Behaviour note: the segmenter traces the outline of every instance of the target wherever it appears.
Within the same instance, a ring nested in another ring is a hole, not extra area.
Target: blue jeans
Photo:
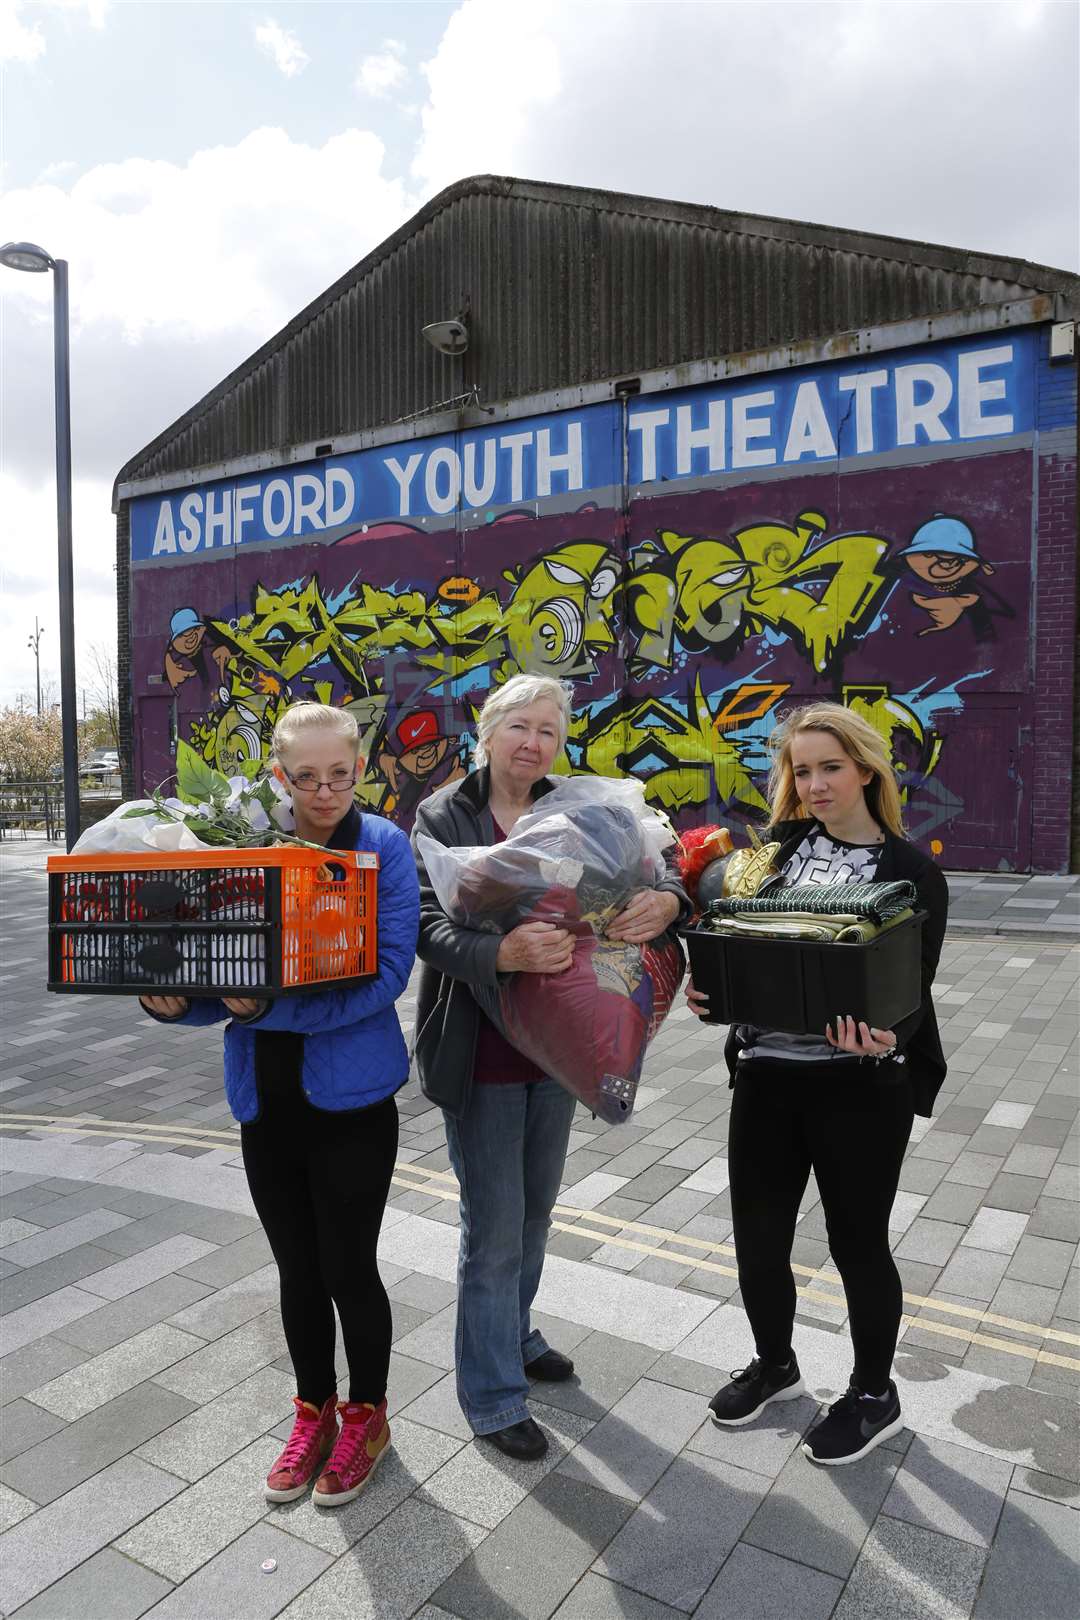
[[[541,1333],[530,1325],[530,1309],[541,1279],[551,1210],[557,1198],[575,1106],[574,1097],[552,1079],[537,1082],[475,1085],[463,1118],[446,1117],[447,1148],[460,1188],[460,1237],[456,1341],[457,1388],[460,1405],[475,1433],[490,1433],[528,1418],[526,1365],[549,1348]]]

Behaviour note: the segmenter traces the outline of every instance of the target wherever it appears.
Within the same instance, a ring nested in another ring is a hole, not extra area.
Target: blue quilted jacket
[[[354,807],[337,827],[330,847],[374,851],[380,858],[377,892],[378,920],[378,972],[374,978],[352,988],[301,993],[278,998],[249,1020],[235,1020],[219,999],[195,999],[179,1020],[161,1020],[201,1026],[229,1019],[224,1038],[225,1091],[231,1111],[241,1124],[254,1120],[260,1111],[256,1077],[256,1047],[260,1032],[285,1032],[303,1035],[302,1085],[312,1105],[330,1111],[354,1110],[376,1104],[397,1091],[408,1079],[409,1057],[394,1005],[406,987],[415,957],[419,919],[419,895],[415,864],[407,836],[392,823],[376,815],[362,814]]]

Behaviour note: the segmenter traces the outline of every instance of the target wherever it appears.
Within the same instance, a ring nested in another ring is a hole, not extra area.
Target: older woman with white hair
[[[449,1155],[460,1186],[461,1237],[455,1361],[459,1401],[472,1429],[514,1458],[539,1457],[548,1443],[525,1403],[531,1381],[562,1381],[573,1375],[573,1362],[548,1345],[529,1317],[542,1272],[550,1214],[558,1193],[575,1105],[572,1095],[517,1051],[482,1013],[469,986],[494,985],[499,975],[517,972],[558,974],[570,966],[574,949],[571,933],[551,923],[529,920],[501,937],[459,926],[446,916],[417,853],[421,897],[420,956],[423,966],[418,998],[416,1055],[423,1092],[444,1109]],[[420,804],[412,836],[426,834],[447,847],[490,845],[504,840],[535,801],[557,784],[549,772],[565,743],[570,715],[570,690],[552,677],[520,674],[493,690],[479,714],[476,771]],[[641,945],[663,934],[689,906],[674,873],[659,888],[636,893],[608,930],[610,937]]]

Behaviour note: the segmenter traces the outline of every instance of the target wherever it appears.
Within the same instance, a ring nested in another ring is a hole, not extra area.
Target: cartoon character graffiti
[[[377,763],[388,784],[388,791],[380,807],[381,813],[410,820],[418,803],[430,790],[465,776],[465,770],[460,750],[461,734],[443,734],[437,714],[432,710],[421,710],[408,715],[395,726],[392,739],[388,739],[378,755]]]
[[[730,658],[750,634],[760,634],[767,628],[788,635],[808,656],[819,675],[829,669],[848,638],[863,624],[887,577],[878,569],[889,543],[878,536],[861,533],[843,534],[818,543],[828,527],[825,515],[805,510],[789,525],[778,522],[757,523],[735,531],[728,542],[665,531],[636,551],[627,594],[631,625],[638,634],[637,660],[671,669],[675,640],[689,653],[708,650]]]
[[[215,685],[224,686],[231,651],[194,608],[186,605],[172,614],[169,630],[169,639],[164,653],[163,672],[173,693],[187,682],[194,679],[206,684],[208,678],[206,654],[217,671]]]
[[[595,674],[598,660],[616,645],[612,622],[615,588],[620,578],[620,561],[608,545],[597,542],[567,542],[529,564],[503,573],[515,586],[506,609],[503,630],[507,646],[502,678],[519,670],[552,675],[557,678],[579,678]]]
[[[919,637],[950,630],[967,614],[977,643],[995,638],[994,615],[1014,617],[1012,608],[977,576],[993,577],[995,569],[978,554],[972,529],[962,519],[938,513],[916,530],[909,545],[900,553],[922,589],[911,593],[912,603],[926,612],[932,622],[919,631]]]

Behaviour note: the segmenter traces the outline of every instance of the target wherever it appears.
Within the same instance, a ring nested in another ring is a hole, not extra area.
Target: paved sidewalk
[[[707,1397],[750,1352],[734,1274],[725,1146],[729,1100],[718,1035],[676,1010],[656,1041],[633,1122],[611,1130],[578,1115],[540,1301],[545,1332],[578,1363],[574,1383],[537,1388],[532,1408],[553,1442],[543,1463],[516,1466],[470,1438],[454,1399],[452,1333],[457,1210],[440,1118],[411,1084],[401,1096],[402,1151],[381,1247],[396,1320],[390,1398],[395,1451],[357,1502],[336,1513],[265,1504],[260,1482],[286,1431],[292,1385],[277,1316],[274,1268],[247,1195],[235,1132],[221,1096],[219,1032],[167,1030],[139,1017],[125,998],[48,996],[44,991],[44,877],[41,845],[0,844],[0,982],[7,993],[0,1043],[0,1401],[0,1612],[24,1620],[225,1620],[346,1614],[359,1620],[679,1620],[857,1620],[882,1615],[914,1620],[1063,1620],[1077,1611],[1080,1349],[1077,1009],[1080,945],[1069,943],[1077,886],[1064,880],[959,880],[955,910],[988,929],[1008,927],[1039,882],[1059,883],[1053,909],[1012,937],[951,931],[936,992],[951,1069],[935,1122],[918,1121],[893,1215],[909,1316],[896,1364],[907,1429],[857,1466],[821,1471],[802,1457],[798,1442],[820,1406],[843,1389],[850,1365],[844,1306],[812,1185],[797,1232],[800,1356],[810,1395],[734,1432],[704,1422]]]

